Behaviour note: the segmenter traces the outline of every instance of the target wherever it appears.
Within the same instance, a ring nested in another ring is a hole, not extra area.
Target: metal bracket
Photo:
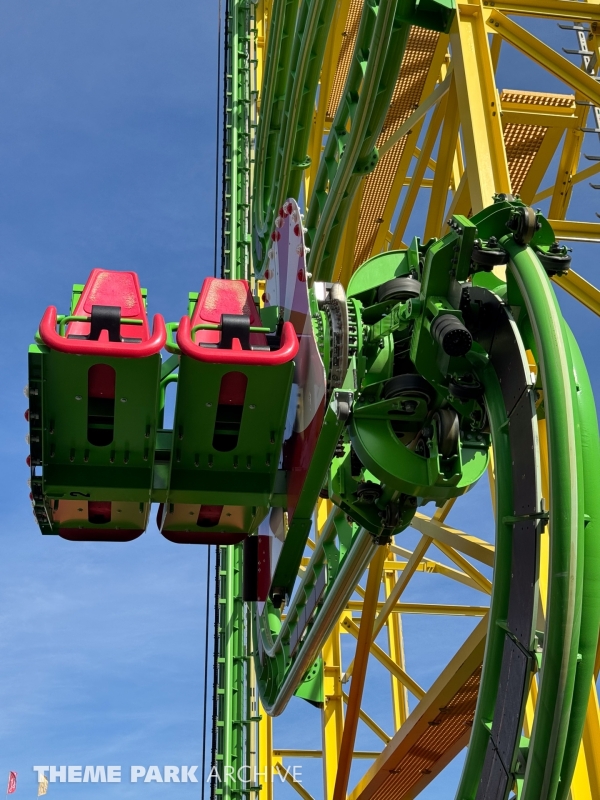
[[[338,420],[345,423],[349,418],[351,413],[354,400],[354,393],[352,392],[339,390],[334,392],[334,411]]]

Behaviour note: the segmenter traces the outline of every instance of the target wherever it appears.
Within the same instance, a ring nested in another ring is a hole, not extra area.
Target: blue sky
[[[38,534],[28,503],[23,387],[26,382],[26,350],[46,305],[68,306],[71,283],[84,281],[93,266],[137,270],[149,292],[149,310],[177,320],[184,311],[188,291],[197,290],[213,263],[217,3],[153,0],[4,0],[0,5],[0,242],[5,347],[1,350],[4,379],[0,385],[1,481],[5,494],[5,515],[0,531],[3,572],[0,590],[0,787],[10,768],[19,772],[19,796],[35,796],[34,764],[103,764],[130,765],[191,765],[200,763],[205,575],[205,549],[170,545],[152,526],[144,536],[130,544],[74,544]],[[404,617],[408,671],[425,686],[429,685],[473,624],[469,621]],[[199,797],[199,784],[130,784],[126,779],[120,785],[50,785],[49,797]],[[298,700],[275,725],[277,746],[319,746],[319,712]],[[560,85],[507,49],[501,59],[499,85],[560,92]],[[452,516],[453,523],[491,540],[493,534],[485,486],[480,486]],[[593,373],[599,374],[596,320],[561,293],[562,302]],[[386,676],[376,663],[369,671],[366,708],[390,731],[388,694],[377,689]],[[448,584],[433,576],[417,576],[404,599],[445,598]],[[572,217],[594,221],[600,198],[584,185],[574,198]],[[427,800],[447,799],[460,767],[456,762],[425,792]],[[596,247],[575,246],[574,266],[593,280],[598,258]],[[536,28],[558,46],[575,47],[574,36],[540,22]],[[317,761],[304,763],[304,781],[316,797],[321,793]],[[466,589],[453,591],[454,602],[481,602],[481,596]],[[377,743],[370,734],[361,732],[358,747],[371,750]],[[600,153],[600,143],[591,136],[585,152]],[[399,542],[407,547],[415,537],[407,531]],[[344,651],[349,657],[352,643],[344,637]]]

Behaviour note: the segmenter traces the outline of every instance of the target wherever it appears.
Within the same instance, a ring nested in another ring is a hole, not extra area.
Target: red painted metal
[[[275,351],[256,351],[237,349],[204,348],[193,343],[190,336],[191,326],[190,317],[182,317],[177,333],[177,343],[183,354],[201,362],[236,365],[277,366],[293,360],[298,353],[299,343],[293,325],[289,322],[283,323],[280,348]]]
[[[90,355],[123,358],[139,358],[151,356],[160,352],[166,341],[166,328],[162,315],[156,314],[153,319],[153,329],[151,337],[141,342],[122,342],[96,341],[64,338],[56,332],[57,310],[55,306],[49,306],[45,312],[40,325],[40,335],[44,344],[51,348],[60,352],[77,355]],[[142,326],[136,326],[139,335]]]

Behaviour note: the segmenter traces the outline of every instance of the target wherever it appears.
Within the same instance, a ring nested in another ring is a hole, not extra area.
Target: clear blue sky
[[[216,55],[216,3],[155,0],[2,0],[0,11],[0,254],[5,345],[2,351],[4,381],[0,384],[1,478],[5,499],[0,535],[3,572],[0,589],[0,793],[9,768],[19,771],[18,796],[35,796],[34,764],[190,765],[200,763],[205,550],[169,544],[152,525],[145,535],[131,544],[74,544],[38,534],[28,503],[23,387],[26,382],[26,351],[45,306],[67,307],[73,282],[83,282],[93,266],[137,270],[149,292],[149,310],[177,320],[185,309],[187,295],[212,271],[214,202]],[[425,687],[431,683],[472,623],[405,617],[408,669]],[[129,784],[126,771],[124,783],[111,785],[50,785],[49,796],[104,798],[199,797],[199,784]],[[291,711],[276,722],[276,745],[319,747],[319,712],[296,700]],[[540,70],[506,51],[501,63],[499,84],[508,88],[561,89]],[[489,539],[493,534],[484,485],[452,517],[454,523]],[[592,368],[598,375],[597,320],[566,298],[563,304]],[[388,695],[377,690],[386,677],[376,664],[369,673],[366,708],[390,731]],[[418,576],[405,600],[446,599],[447,585],[430,576]],[[585,186],[575,197],[573,217],[594,221],[600,198]],[[455,764],[426,791],[427,800],[447,800],[459,768]],[[598,249],[578,246],[573,255],[577,270],[592,278],[597,269]],[[547,23],[537,25],[556,46],[575,47],[574,37]],[[321,793],[317,762],[304,763],[305,785],[317,796]],[[453,593],[454,602],[482,602],[466,589]],[[368,750],[377,745],[371,735],[361,733],[359,746]],[[600,143],[591,137],[585,152],[600,153]],[[412,541],[408,531],[399,543]]]

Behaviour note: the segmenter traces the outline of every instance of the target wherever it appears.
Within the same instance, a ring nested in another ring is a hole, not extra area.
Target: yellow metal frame
[[[600,3],[560,0],[460,0],[450,36],[441,35],[419,68],[426,70],[418,101],[397,127],[379,141],[378,182],[385,187],[387,201],[368,255],[402,247],[416,212],[426,204],[419,232],[423,240],[443,233],[445,220],[453,213],[473,213],[488,205],[495,193],[509,193],[515,184],[524,202],[535,204],[550,199],[550,222],[559,240],[578,242],[600,242],[600,222],[567,219],[570,199],[582,183],[600,172],[600,162],[579,169],[588,103],[600,106],[600,83],[519,24],[519,17],[585,22],[592,26],[587,47],[595,54],[600,53]],[[358,587],[323,648],[324,703],[321,715],[321,750],[277,750],[273,743],[271,721],[262,713],[258,731],[260,769],[279,772],[304,800],[313,800],[306,790],[285,776],[284,758],[318,758],[323,766],[323,800],[370,800],[386,782],[386,794],[400,800],[416,797],[468,741],[468,727],[408,791],[400,782],[403,761],[435,721],[436,713],[468,686],[475,692],[485,641],[487,601],[492,585],[488,576],[494,560],[494,546],[445,524],[452,502],[429,518],[417,513],[413,526],[421,535],[411,551],[396,543],[378,552],[370,568],[366,588]],[[425,692],[407,673],[402,625],[403,614],[481,616],[477,626],[430,689]],[[356,18],[358,0],[338,0],[324,59],[318,103],[314,111],[309,146],[310,165],[304,175],[304,195],[309,204],[318,163],[332,119],[332,90],[343,78],[343,35],[353,35],[348,20]],[[571,791],[572,800],[600,800],[600,714],[596,687],[592,687],[582,743]],[[499,91],[495,78],[499,58],[516,49],[565,84],[564,95],[547,95],[536,91]],[[368,221],[369,185],[365,179],[355,197],[337,258],[335,277],[345,285],[361,260],[356,235]],[[394,731],[386,732],[363,706],[363,687],[370,657],[387,669]],[[403,595],[416,572],[437,574],[448,580],[448,604],[404,603]],[[554,282],[593,313],[600,316],[600,290],[572,270]],[[257,6],[257,75],[260,82],[272,0],[260,0]],[[451,589],[457,582],[480,591],[481,605],[453,605]],[[381,740],[382,753],[355,750],[356,733],[361,723]],[[374,761],[348,796],[348,778],[352,758]],[[544,614],[548,544],[545,540],[540,557],[540,615]],[[524,723],[526,734],[532,724],[538,684],[532,679]],[[355,657],[342,664],[341,634],[356,640]],[[543,423],[540,428],[543,491],[548,500],[545,435]],[[322,500],[315,514],[316,529],[321,530],[331,506]],[[403,142],[403,151],[393,170],[386,172],[387,156]],[[273,784],[260,788],[259,800],[273,800]],[[557,174],[548,180],[548,166],[558,156]],[[431,558],[434,547],[453,566]],[[408,693],[418,698],[416,708],[409,714]],[[494,503],[493,453],[489,473]],[[600,669],[599,646],[596,675]]]

